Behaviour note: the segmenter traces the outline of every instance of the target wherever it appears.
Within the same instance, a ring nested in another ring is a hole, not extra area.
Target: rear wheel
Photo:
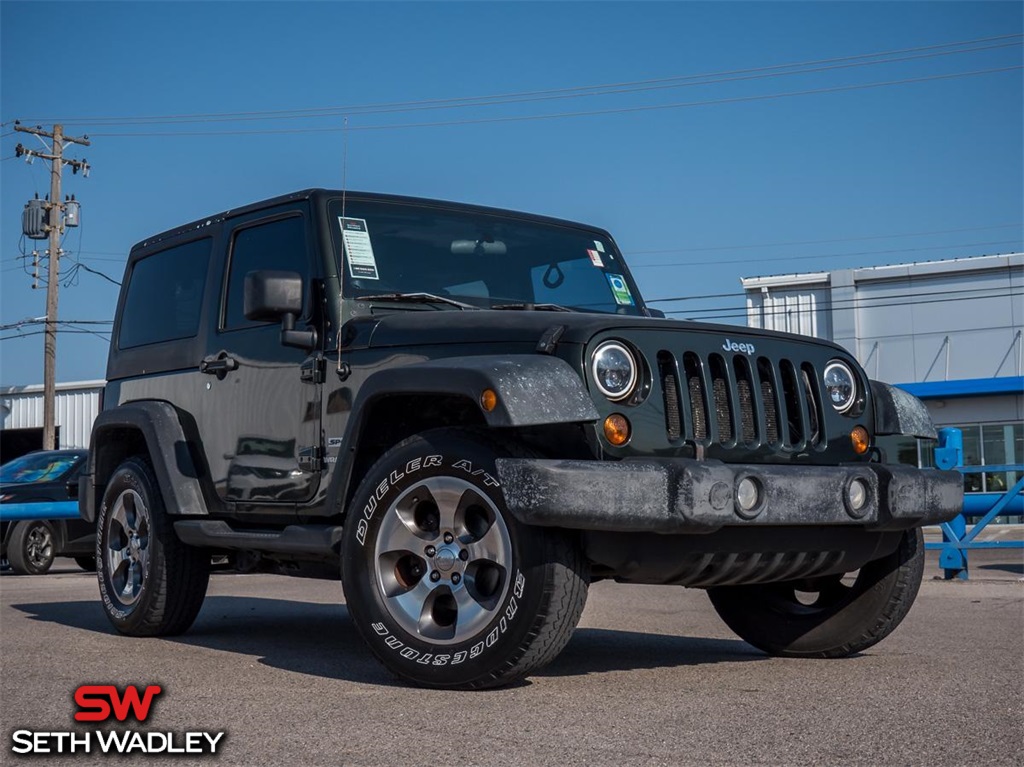
[[[542,667],[557,655],[569,639],[585,604],[588,572],[576,539],[562,531],[524,526],[508,512],[496,476],[495,459],[512,451],[466,431],[438,430],[410,439],[390,450],[369,470],[354,498],[342,542],[343,581],[350,614],[369,647],[388,669],[406,681],[429,687],[482,688],[509,684]]]
[[[127,459],[114,473],[107,486],[97,518],[97,546],[96,555],[100,593],[107,616],[119,632],[134,636],[170,635],[183,632],[192,624],[202,605],[209,579],[209,555],[203,550],[187,546],[176,537],[162,501],[152,469],[143,457]]]
[[[905,531],[896,550],[887,556],[869,563],[852,573],[781,583],[711,588],[708,592],[712,604],[724,622],[744,640],[767,653],[778,656],[831,658],[844,657],[868,648],[887,637],[907,615],[917,595],[923,574],[924,556],[923,536],[920,529]]]
[[[8,548],[8,557],[11,568],[15,573],[33,575],[45,574],[52,566],[56,553],[55,530],[49,522],[41,520],[26,520],[18,522],[12,532]]]

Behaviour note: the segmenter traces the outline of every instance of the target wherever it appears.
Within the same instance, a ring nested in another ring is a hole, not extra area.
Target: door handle
[[[203,359],[200,364],[199,369],[201,373],[215,375],[221,380],[226,376],[227,372],[238,369],[238,361],[223,352],[217,356]]]

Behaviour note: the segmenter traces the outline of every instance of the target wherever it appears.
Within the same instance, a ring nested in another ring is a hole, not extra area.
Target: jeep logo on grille
[[[727,351],[742,352],[752,356],[755,351],[755,347],[753,344],[745,343],[736,343],[727,338],[726,338],[722,348]]]

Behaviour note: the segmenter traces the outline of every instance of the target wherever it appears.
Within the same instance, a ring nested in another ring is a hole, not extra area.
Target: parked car
[[[46,573],[57,556],[73,557],[82,569],[95,570],[95,525],[84,521],[77,513],[77,487],[78,477],[87,464],[87,450],[55,450],[29,453],[0,466],[0,555],[15,573],[36,575]]]

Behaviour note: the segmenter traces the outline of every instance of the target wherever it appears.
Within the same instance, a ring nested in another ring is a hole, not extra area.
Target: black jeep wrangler
[[[922,526],[949,519],[961,509],[960,475],[886,464],[881,435],[936,436],[925,407],[910,395],[868,378],[849,352],[832,343],[779,333],[668,320],[647,308],[611,236],[601,229],[522,213],[393,196],[313,189],[224,212],[142,241],[130,253],[113,330],[103,411],[94,425],[89,465],[80,487],[82,515],[97,524],[99,587],[106,613],[118,631],[135,636],[181,633],[192,624],[205,598],[211,553],[231,553],[295,575],[342,577],[349,613],[373,653],[396,675],[422,686],[467,688],[503,685],[538,670],[562,650],[581,615],[589,583],[599,579],[703,587],[726,623],[748,642],[776,656],[841,657],[865,649],[889,634],[911,609],[923,572]]]

